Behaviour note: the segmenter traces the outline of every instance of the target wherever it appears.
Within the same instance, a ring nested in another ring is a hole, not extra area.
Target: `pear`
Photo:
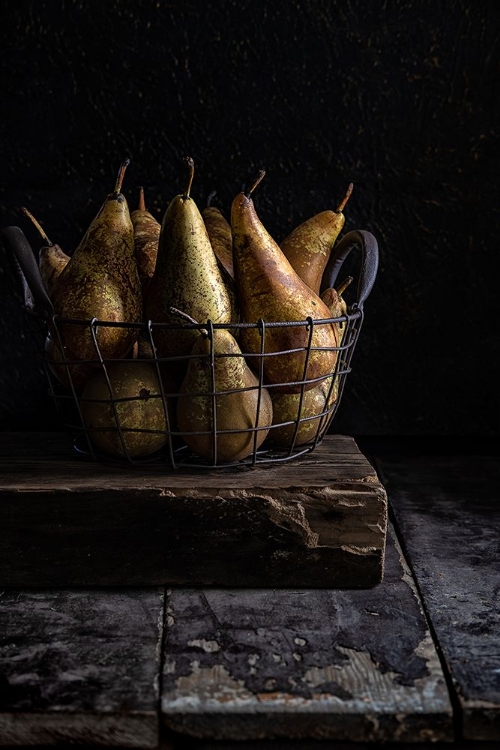
[[[80,320],[97,319],[104,322],[122,322],[138,323],[142,316],[142,295],[134,249],[133,228],[126,199],[120,192],[125,170],[128,164],[128,159],[120,167],[114,191],[107,196],[100,210],[67,264],[54,283],[52,293],[53,306],[58,316]],[[139,334],[139,326],[116,327],[100,325],[94,330],[102,359],[117,359],[125,356]],[[63,344],[63,349],[74,354],[76,359],[86,360],[89,368],[99,363],[90,325],[78,325],[59,323],[59,329]],[[59,377],[67,384],[67,374],[64,369],[58,368]],[[62,357],[57,337],[53,335],[53,342]]]
[[[155,365],[149,362],[138,360],[128,360],[107,365],[107,378],[104,370],[97,371],[90,377],[79,401],[83,419],[88,434],[94,445],[104,452],[112,456],[134,458],[147,456],[162,448],[168,441],[168,427],[172,424],[173,410],[171,397],[166,400],[167,410],[165,410],[162,397],[162,390]],[[163,394],[174,394],[176,389],[175,384],[162,376]]]
[[[139,200],[139,204],[137,209],[131,212],[131,219],[134,229],[134,236],[135,250],[139,276],[141,282],[143,293],[146,294],[155,269],[156,263],[161,225],[146,208],[144,194],[144,188],[140,186]]]
[[[219,262],[225,269],[230,277],[234,279],[234,270],[232,246],[232,237],[231,226],[222,213],[217,207],[209,205],[203,209],[202,216],[215,254]]]
[[[56,279],[69,262],[70,258],[57,244],[53,244],[48,237],[40,224],[27,208],[21,206],[20,210],[31,222],[40,234],[46,245],[42,246],[39,252],[39,270],[46,289],[50,296]]]
[[[268,434],[272,421],[272,401],[266,388],[261,388],[259,397],[259,381],[248,366],[235,339],[227,329],[213,329],[213,341],[211,342],[207,332],[202,330],[194,344],[186,375],[181,385],[177,408],[178,426],[184,440],[191,450],[211,463],[229,463],[244,459],[260,446]],[[212,363],[211,347],[213,347],[213,368]]]
[[[296,273],[277,244],[264,227],[255,210],[251,194],[264,176],[263,170],[249,192],[238,194],[233,201],[231,213],[231,224],[233,235],[233,252],[235,268],[235,279],[242,322],[256,324],[261,318],[265,323],[306,321],[309,317],[315,321],[331,318],[329,309]],[[322,323],[314,325],[312,331],[305,325],[267,327],[265,331],[265,354],[275,355],[264,357],[263,366],[265,382],[289,392],[298,392],[302,389],[301,381],[306,380],[305,388],[310,389],[334,370],[337,356],[338,332],[334,325]],[[259,368],[262,342],[260,330],[255,327],[241,329],[241,346],[245,354],[252,354],[251,363],[254,368]],[[311,347],[306,367],[306,351],[310,339]],[[298,351],[279,354],[294,349]]]
[[[321,299],[327,306],[330,312],[330,316],[333,318],[341,318],[347,315],[347,307],[344,299],[342,295],[353,280],[353,276],[348,276],[340,285],[337,289],[330,287],[325,290],[321,293]],[[339,333],[339,347],[345,333],[346,325],[346,321],[340,321],[336,323]]]
[[[318,432],[322,435],[326,429],[330,420],[329,412],[337,397],[337,392],[332,384],[332,375],[322,381],[312,389],[304,392],[301,404],[301,393],[271,393],[273,408],[273,424],[278,426],[272,428],[269,434],[269,439],[277,446],[288,449],[293,445],[300,446],[315,440]],[[296,423],[299,419],[299,425],[295,436]]]
[[[352,193],[353,185],[351,182],[345,196],[335,211],[324,211],[317,214],[294,229],[280,244],[281,249],[298,275],[316,294],[320,293],[321,282],[323,274],[335,242],[343,227],[345,222],[343,210]]]
[[[332,408],[339,396],[339,374],[332,373],[329,377],[322,381],[312,389],[304,392],[301,404],[301,393],[292,393],[270,392],[273,404],[273,424],[278,426],[272,429],[269,436],[275,444],[281,447],[289,448],[293,445],[299,446],[314,441],[319,430],[321,437],[326,430],[333,414]],[[333,288],[329,288],[322,293],[321,297],[329,309],[331,318],[343,318],[347,313],[347,307],[342,295],[345,290],[353,280],[353,276],[348,276],[337,290]],[[341,320],[334,324],[338,330],[339,342],[341,348],[346,329],[346,322]],[[295,436],[295,423],[299,419],[299,425]],[[287,422],[293,422],[293,424],[282,424]],[[341,349],[338,357],[342,357]]]
[[[226,287],[231,303],[231,322],[237,321],[239,317],[234,278],[234,271],[232,251],[232,238],[231,227],[222,213],[219,209],[210,205],[203,209],[202,214],[209,238],[217,260],[222,279]]]
[[[150,285],[146,301],[146,315],[154,323],[177,323],[176,328],[154,328],[154,338],[159,356],[187,358],[199,333],[194,329],[187,329],[179,325],[178,318],[169,311],[171,307],[181,310],[202,323],[210,320],[214,323],[230,323],[232,314],[231,299],[223,279],[200,212],[190,194],[194,171],[194,161],[188,157],[189,179],[185,192],[173,198],[166,210],[162,223],[156,267]],[[186,363],[180,360],[179,369],[185,373]]]

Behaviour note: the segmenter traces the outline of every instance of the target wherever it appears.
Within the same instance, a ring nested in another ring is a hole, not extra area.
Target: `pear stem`
[[[125,172],[131,161],[127,158],[122,163],[120,166],[117,177],[114,189],[114,195],[118,196],[121,192]]]
[[[261,169],[256,179],[250,188],[245,194],[248,197],[252,196],[251,195],[258,186],[263,179],[266,173],[264,169]]]
[[[336,210],[338,213],[342,212],[350,197],[352,193],[353,189],[353,183],[351,182],[348,187],[346,193],[344,197],[339,205]]]
[[[140,186],[139,189],[139,197],[138,210],[141,211],[146,211],[145,199],[144,192],[144,187]]]
[[[31,213],[28,209],[24,207],[20,207],[19,211],[29,219],[38,231],[43,239],[47,244],[47,246],[52,247],[53,244],[48,237],[40,224]]]
[[[352,282],[353,281],[353,277],[352,276],[348,276],[339,286],[337,290],[336,290],[339,297],[342,296],[342,295],[347,288]]]
[[[190,157],[185,157],[185,160],[188,165],[189,169],[189,174],[187,187],[183,195],[183,197],[187,199],[190,198],[190,193],[192,185],[194,174],[194,160]]]
[[[217,193],[216,189],[215,191],[214,189],[209,195],[207,199],[207,207],[211,207],[212,202]]]
[[[174,307],[170,307],[169,312],[173,315],[184,318],[186,320],[191,323],[195,325],[200,325],[200,323],[193,318],[193,317],[186,313]]]
[[[191,316],[184,312],[174,307],[170,307],[169,312],[173,315],[184,318],[184,319],[193,324],[198,326],[201,324]],[[207,338],[209,334],[207,329],[204,328],[200,330],[200,334],[205,338]]]

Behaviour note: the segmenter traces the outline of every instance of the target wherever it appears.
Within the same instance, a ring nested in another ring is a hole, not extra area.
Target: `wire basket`
[[[108,464],[143,467],[158,464],[176,469],[189,468],[218,468],[287,462],[314,450],[324,437],[339,407],[364,317],[363,306],[375,280],[378,264],[378,246],[372,234],[361,230],[349,232],[337,245],[325,273],[326,285],[333,286],[344,260],[354,247],[361,247],[362,257],[356,302],[347,307],[345,315],[319,320],[219,324],[211,323],[129,323],[61,318],[55,314],[40,277],[34,255],[21,230],[15,226],[2,229],[3,239],[22,281],[29,326],[48,380],[49,392],[55,404],[61,424],[70,434],[77,454]],[[204,353],[174,357],[160,357],[156,339],[170,329],[197,329],[207,341]],[[257,330],[260,350],[219,353],[213,343],[221,330],[229,331],[237,342],[245,335],[245,329]],[[106,359],[101,352],[100,338],[118,328],[126,329],[135,343],[122,359]],[[268,383],[265,376],[267,362],[274,357],[291,357],[300,364],[301,376],[292,381]],[[65,353],[64,340],[70,330],[77,330],[92,342],[95,355],[87,359],[72,358]],[[270,350],[268,342],[271,332],[281,328],[290,328],[305,345],[277,352]],[[233,364],[253,373],[246,383],[234,385],[223,383],[218,374],[229,356]],[[332,352],[336,366],[326,376],[310,377],[309,364],[318,352]],[[187,393],[173,373],[186,372],[188,367],[202,373],[203,390]],[[326,348],[314,346],[314,332],[325,326],[338,328],[338,345]],[[240,423],[232,424],[228,414],[238,416],[242,398],[247,406],[239,416]],[[191,424],[183,424],[183,416],[190,408]]]

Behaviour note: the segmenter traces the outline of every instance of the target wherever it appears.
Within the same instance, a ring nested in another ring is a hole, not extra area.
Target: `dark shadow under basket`
[[[327,431],[339,406],[363,320],[363,306],[375,280],[378,264],[378,249],[376,241],[370,233],[359,230],[346,234],[336,247],[324,276],[324,288],[334,285],[343,262],[353,248],[359,246],[363,252],[356,300],[343,316],[321,320],[310,319],[286,323],[260,321],[254,324],[205,324],[113,323],[105,321],[64,319],[55,315],[40,278],[33,253],[18,227],[8,227],[1,232],[22,280],[29,324],[48,378],[49,390],[57,409],[62,426],[70,433],[76,450],[80,455],[108,464],[143,467],[157,464],[175,469],[258,465],[289,461],[314,450]],[[232,395],[252,390],[253,424],[258,424],[263,409],[265,388],[275,403],[284,386],[295,388],[294,405],[278,423],[245,429],[221,429],[217,422],[217,412],[222,402],[230,403]],[[210,415],[210,429],[181,431],[177,425],[175,402],[186,397],[168,375],[170,371],[185,367],[190,359],[197,359],[211,376],[209,387],[197,396]],[[170,358],[158,356],[156,341],[159,331],[183,328],[202,330],[209,341],[209,354]],[[335,368],[328,377],[307,378],[308,365],[320,348],[314,345],[313,335],[320,327],[333,325],[340,331],[338,346],[323,350],[336,352]],[[216,390],[215,370],[227,356],[245,358],[256,376],[255,384],[230,390]],[[227,329],[238,340],[244,329],[258,329],[261,345],[260,352],[233,354],[214,353],[213,338],[219,329]],[[157,385],[154,390],[144,389],[133,395],[122,395],[111,385],[117,366],[138,371],[145,366]],[[302,376],[291,383],[265,384],[264,373],[267,358],[283,356],[300,358]],[[113,329],[126,329],[137,341],[126,358],[109,360],[103,357],[99,345],[102,334]],[[96,356],[85,360],[68,359],[63,345],[64,336],[73,328],[92,341]],[[293,329],[306,345],[280,352],[271,352],[266,344],[271,330],[284,327]],[[156,421],[154,429],[138,428],[126,429],[124,413],[130,408],[154,410]],[[245,456],[237,461],[223,459],[216,453],[227,437],[244,443],[246,449]],[[83,394],[81,370],[92,372],[92,380],[99,380],[104,390],[99,396]],[[88,409],[92,404],[108,417],[106,427],[90,423]],[[187,446],[194,441],[203,440],[212,447],[204,459]],[[132,446],[135,439],[150,443],[149,455],[136,455]],[[314,390],[316,400],[313,416],[304,417],[302,410]],[[131,358],[139,349],[147,354],[146,359]],[[114,446],[111,450],[102,450],[103,443]],[[47,347],[47,333],[53,345]],[[262,443],[262,431],[267,433]]]

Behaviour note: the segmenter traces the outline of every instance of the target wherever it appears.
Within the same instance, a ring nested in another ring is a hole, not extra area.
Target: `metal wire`
[[[312,451],[319,445],[330,426],[340,404],[347,376],[351,371],[351,361],[363,321],[363,311],[353,304],[344,317],[288,322],[260,321],[256,324],[242,323],[220,324],[209,322],[203,325],[182,322],[178,324],[145,322],[141,324],[53,317],[48,323],[31,311],[29,329],[33,335],[48,381],[48,393],[54,402],[62,425],[71,435],[78,453],[92,460],[114,465],[137,467],[168,466],[173,469],[241,467],[286,462]],[[211,424],[208,430],[193,430],[189,436],[211,435],[213,461],[201,458],[188,448],[179,429],[172,418],[174,401],[180,393],[166,390],[162,373],[181,364],[186,368],[191,360],[203,355],[191,354],[173,357],[160,357],[155,341],[155,333],[160,330],[181,328],[208,331],[211,387],[210,392],[190,395],[207,399],[211,405]],[[141,400],[140,396],[118,398],[114,391],[109,369],[110,364],[133,361],[129,355],[111,360],[102,355],[98,333],[107,328],[127,328],[136,332],[139,340],[148,344],[151,350],[151,358],[134,361],[150,362],[158,378],[159,392],[150,397],[161,401],[167,429],[126,428],[120,420],[120,404]],[[218,391],[216,379],[216,361],[241,355],[215,353],[214,331],[222,329],[230,331],[237,340],[242,329],[258,329],[260,336],[260,351],[241,354],[254,371],[259,385]],[[82,386],[74,380],[74,366],[79,368],[88,367],[90,373],[102,372],[110,398],[93,400],[111,410],[112,420],[110,427],[92,428],[86,426],[82,409]],[[217,429],[217,398],[229,393],[240,393],[257,389],[254,428]],[[344,326],[339,345],[323,349],[337,352],[335,370],[327,376],[307,378],[311,354],[322,349],[312,345],[315,327],[332,325]],[[264,387],[272,394],[287,385],[298,397],[295,418],[271,425],[259,426]],[[301,380],[270,385],[265,382],[265,363],[270,357],[293,355],[304,359]],[[253,437],[253,447],[247,457],[232,463],[218,463],[218,436],[246,432]],[[293,327],[308,332],[307,345],[277,352],[266,351],[266,339],[269,329]],[[87,328],[95,349],[95,359],[70,359],[62,342],[73,325]],[[164,446],[151,455],[137,458],[132,455],[126,437],[141,434],[160,434],[164,440]],[[321,411],[309,416],[300,417],[307,390],[330,378]],[[116,433],[122,456],[109,455],[98,448],[96,435],[98,431]],[[318,426],[312,439],[304,444],[297,444],[300,427],[317,421]],[[292,428],[290,443],[284,447],[273,442],[273,431],[284,427]],[[49,332],[58,350],[56,361],[46,350],[45,340]],[[64,371],[68,387],[62,385],[55,374]],[[259,432],[269,430],[267,437],[258,449]]]

